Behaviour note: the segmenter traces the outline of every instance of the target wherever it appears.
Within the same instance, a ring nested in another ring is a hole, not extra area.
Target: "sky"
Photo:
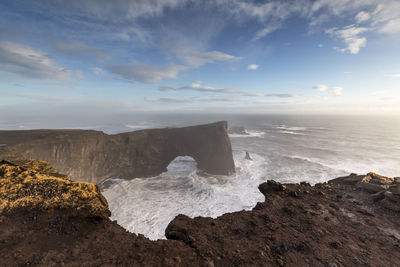
[[[194,0],[76,0],[60,1],[1,0],[0,8],[0,117],[25,116],[43,116],[47,114],[68,114],[101,116],[105,114],[154,113],[270,113],[339,114],[383,114],[400,115],[400,0],[288,0],[284,1]]]

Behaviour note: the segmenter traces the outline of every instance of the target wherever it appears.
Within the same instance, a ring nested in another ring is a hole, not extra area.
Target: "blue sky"
[[[109,114],[144,112],[308,113],[313,114],[400,114],[400,0],[344,0],[330,1],[326,0],[266,1],[213,0],[203,1],[181,0],[108,1],[104,0],[37,1],[2,0],[0,4],[0,109],[2,116],[48,113]]]

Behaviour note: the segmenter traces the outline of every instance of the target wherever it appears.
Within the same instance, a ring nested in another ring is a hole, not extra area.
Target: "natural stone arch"
[[[196,160],[198,169],[213,174],[228,175],[235,171],[230,140],[228,136],[226,122],[218,122],[210,124],[179,128],[173,128],[153,129],[110,135],[98,131],[76,130],[43,130],[21,131],[0,131],[0,142],[8,145],[0,148],[0,159],[14,158],[40,160],[48,161],[60,172],[68,175],[75,180],[98,183],[107,178],[130,178],[155,176],[166,171],[167,165],[178,156],[190,156]]]
[[[196,160],[190,156],[177,156],[168,164],[166,168],[169,173],[184,173],[188,171],[189,170],[198,170],[197,164],[198,166],[198,164]],[[191,168],[194,167],[193,169]]]

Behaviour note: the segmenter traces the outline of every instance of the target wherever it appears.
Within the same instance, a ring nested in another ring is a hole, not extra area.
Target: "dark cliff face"
[[[178,156],[192,156],[198,164],[198,168],[212,174],[227,175],[233,173],[235,169],[230,141],[227,132],[227,122],[217,122],[210,124],[179,128],[151,129],[113,135],[108,135],[100,131],[77,130],[42,130],[20,131],[0,131],[0,144],[7,144],[0,147],[0,158],[8,159],[17,158],[48,161],[58,170],[76,180],[98,183],[107,178],[113,177],[126,178],[147,177],[157,175],[165,171],[168,164]]]

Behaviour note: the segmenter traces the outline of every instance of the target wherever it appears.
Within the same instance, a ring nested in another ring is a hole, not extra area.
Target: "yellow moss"
[[[39,210],[46,211],[59,209],[60,210],[68,210],[77,216],[109,218],[110,213],[106,199],[101,194],[97,186],[94,184],[83,182],[74,182],[70,180],[65,176],[58,174],[47,162],[39,161],[10,162],[0,161],[0,215],[10,213],[17,210]]]

